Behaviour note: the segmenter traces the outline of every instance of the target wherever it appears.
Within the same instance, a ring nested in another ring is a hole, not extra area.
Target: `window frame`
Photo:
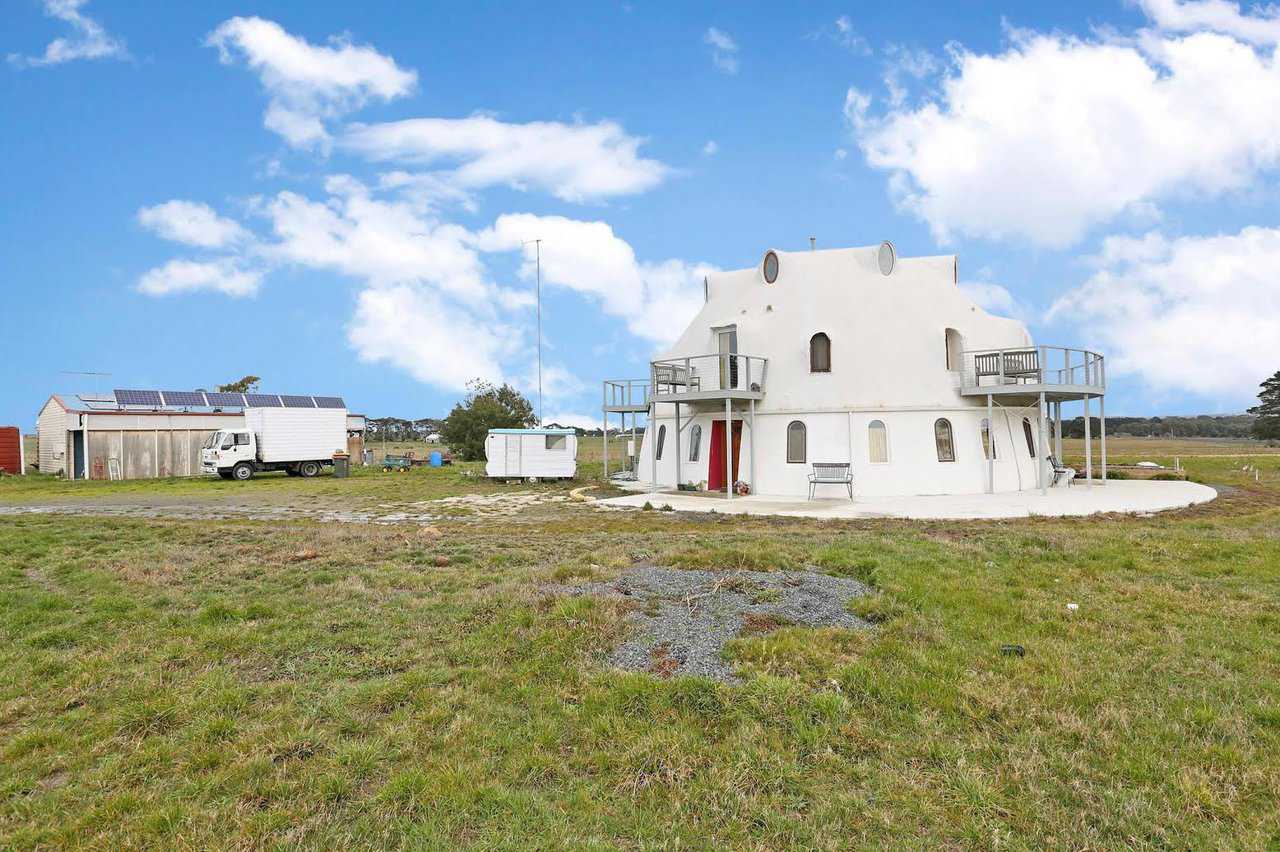
[[[957,457],[954,436],[954,428],[949,418],[937,418],[934,424],[934,436],[937,459],[939,463],[956,463]],[[942,444],[939,435],[939,424],[945,424],[947,447],[949,458],[944,458]]]
[[[830,336],[820,330],[811,336],[809,344],[809,365],[811,373],[832,373],[832,345]],[[820,338],[825,344],[825,367],[817,367],[817,361],[815,344],[819,343]]]
[[[768,250],[765,255],[762,264],[762,276],[766,284],[775,284],[780,274],[780,260],[777,254],[774,250]],[[771,278],[769,275],[769,265],[771,258],[773,263],[773,274]]]
[[[794,420],[789,422],[786,429],[785,454],[787,464],[807,464],[807,424],[800,420]],[[799,459],[793,458],[792,449],[792,438],[793,430],[800,435]]]
[[[993,427],[990,419],[984,417],[980,421],[980,443],[982,444],[983,456],[983,461],[999,461],[998,448],[995,441]]]
[[[688,461],[695,462],[699,461],[700,449],[702,434],[702,427],[698,424],[693,424],[690,429],[690,448]]]
[[[1023,417],[1023,431],[1027,442],[1029,453],[1029,457],[1033,460],[1037,458],[1036,445],[1035,437],[1033,433],[1033,429],[1029,418]]]
[[[878,465],[889,464],[891,460],[890,444],[887,426],[884,420],[877,418],[870,421],[867,426],[868,444],[868,463]],[[872,451],[873,447],[871,435],[877,424],[883,434],[884,454],[883,460],[876,460],[873,455]]]
[[[553,452],[567,452],[567,435],[560,435],[546,434],[544,437],[544,449]],[[552,445],[557,442],[559,445]]]

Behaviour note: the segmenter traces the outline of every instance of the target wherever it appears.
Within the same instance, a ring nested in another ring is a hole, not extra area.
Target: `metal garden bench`
[[[1064,466],[1056,456],[1049,454],[1047,458],[1048,463],[1052,469],[1053,475],[1051,486],[1058,486],[1064,482],[1069,486],[1075,478],[1076,472],[1074,469]]]
[[[847,487],[850,499],[853,500],[853,477],[850,463],[814,462],[812,466],[812,472],[808,475],[809,487],[809,500],[813,499],[817,485],[829,484],[842,485]]]

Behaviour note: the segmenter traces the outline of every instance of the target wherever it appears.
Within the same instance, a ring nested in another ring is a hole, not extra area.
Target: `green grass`
[[[1210,506],[1157,517],[985,523],[821,522],[596,511],[569,503],[530,517],[444,523],[434,529],[286,523],[149,521],[42,516],[0,518],[0,847],[675,847],[1266,847],[1280,844],[1280,535],[1280,486],[1252,481],[1224,460],[1195,459],[1193,477],[1233,481],[1243,489]],[[604,664],[626,614],[616,603],[545,596],[542,584],[612,576],[635,560],[702,568],[770,570],[808,566],[873,583],[879,592],[854,606],[878,626],[870,632],[784,628],[735,640],[727,651],[745,677],[741,686],[617,673]],[[494,487],[447,470],[305,482],[285,479],[249,482],[269,499],[293,499],[317,486],[325,499],[395,500]],[[2,482],[0,494],[11,503],[62,495],[59,484]],[[244,483],[172,482],[160,493],[219,495]],[[65,485],[127,497],[135,483]],[[1024,658],[999,654],[1004,643],[1025,645]]]

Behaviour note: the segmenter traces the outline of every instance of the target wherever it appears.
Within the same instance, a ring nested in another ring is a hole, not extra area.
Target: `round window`
[[[879,247],[877,260],[879,269],[883,275],[887,276],[891,274],[895,266],[896,258],[896,253],[891,243],[885,240]]]
[[[772,250],[766,253],[763,264],[763,272],[766,283],[772,284],[777,280],[779,269],[779,261],[775,252]]]

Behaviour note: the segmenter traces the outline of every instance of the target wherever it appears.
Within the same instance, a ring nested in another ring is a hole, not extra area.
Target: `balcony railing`
[[[647,408],[649,404],[650,388],[649,382],[639,379],[621,379],[617,380],[605,380],[603,387],[603,403],[605,408]]]
[[[1087,350],[1053,346],[1036,346],[968,351],[963,352],[963,385],[966,390],[978,388],[997,388],[1021,385],[1070,386],[1102,393],[1106,386],[1105,361],[1103,355]]]
[[[710,354],[652,361],[650,381],[655,396],[694,394],[710,395],[759,394],[764,392],[767,373],[767,359],[757,356],[738,354]]]

